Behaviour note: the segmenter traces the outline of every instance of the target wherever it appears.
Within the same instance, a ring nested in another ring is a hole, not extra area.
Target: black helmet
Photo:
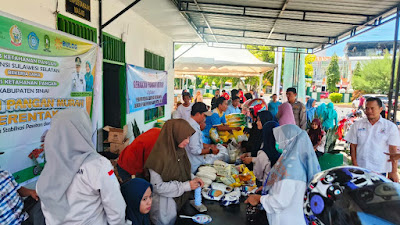
[[[383,225],[396,224],[400,224],[400,184],[393,182],[377,173],[359,167],[349,166],[337,167],[317,173],[308,186],[304,200],[304,211],[306,223],[312,225],[369,225],[378,224]]]

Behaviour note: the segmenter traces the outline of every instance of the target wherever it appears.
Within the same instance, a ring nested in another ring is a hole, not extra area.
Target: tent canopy
[[[185,45],[178,49],[175,54],[177,58],[175,62],[175,74],[179,76],[186,75],[197,75],[220,76],[238,76],[243,77],[256,76],[274,69],[278,65],[261,61],[246,49],[234,49],[210,47],[204,44],[198,44],[193,47],[190,45]]]

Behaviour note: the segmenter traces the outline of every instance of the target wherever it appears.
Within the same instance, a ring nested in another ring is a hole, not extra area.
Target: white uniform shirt
[[[200,125],[192,118],[191,117],[188,121],[189,123],[195,131],[195,133],[191,136],[189,140],[190,140],[189,144],[185,147],[188,157],[191,163],[191,173],[195,173],[199,166],[206,164],[204,159],[204,155],[201,155],[203,147],[202,134],[202,130],[201,132]]]
[[[306,225],[304,217],[303,205],[304,197],[306,190],[306,183],[303,181],[294,180],[290,179],[283,179],[272,186],[267,195],[261,197],[260,201],[267,214],[269,224],[274,225]]]
[[[45,217],[46,224],[53,225],[63,224],[64,225],[89,224],[104,225],[125,225],[125,213],[126,205],[124,200],[120,191],[120,186],[114,173],[111,163],[105,157],[100,157],[83,163],[66,192],[67,198],[70,205],[70,210],[64,213],[66,214],[64,221],[57,221],[48,211],[45,206],[41,204],[43,213]]]
[[[176,111],[177,111],[176,115],[175,115],[177,119],[183,119],[187,121],[191,118],[191,112],[193,103],[192,105],[192,103],[187,107],[183,106],[183,104],[178,107]]]
[[[72,92],[85,92],[86,90],[86,81],[84,75],[81,73],[77,73],[76,70],[73,74],[72,87]]]
[[[400,137],[398,129],[394,123],[381,117],[377,122],[373,125],[365,118],[355,122],[351,127],[349,131],[345,136],[345,140],[353,144],[357,144],[356,153],[357,162],[359,166],[379,173],[386,173],[392,171],[392,163],[388,161],[390,157],[384,154],[389,152],[389,145],[396,146],[400,146]]]

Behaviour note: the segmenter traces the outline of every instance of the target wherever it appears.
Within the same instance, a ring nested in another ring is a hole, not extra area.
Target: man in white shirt
[[[355,122],[351,127],[349,131],[345,136],[345,140],[351,143],[350,148],[353,165],[362,167],[380,173],[385,174],[389,173],[389,178],[398,183],[397,164],[397,160],[394,160],[388,163],[389,157],[384,153],[396,153],[397,146],[400,146],[400,138],[399,131],[395,124],[388,120],[382,118],[380,114],[382,110],[382,101],[378,98],[371,98],[373,97],[367,99],[365,113],[367,117]]]
[[[189,92],[185,92],[181,95],[183,95],[183,99],[184,103],[179,106],[176,111],[175,118],[176,119],[184,119],[187,121],[190,119],[192,107],[193,104],[191,102],[191,96]]]
[[[213,154],[215,155],[219,153],[219,151],[215,145],[207,144],[203,144],[202,137],[202,131],[200,125],[205,122],[206,116],[211,116],[212,112],[207,110],[207,108],[205,104],[201,102],[196,102],[192,107],[191,116],[188,121],[190,125],[194,128],[196,132],[191,136],[189,144],[185,148],[189,159],[191,163],[191,171],[194,175],[199,166],[205,164],[204,155],[209,154]]]
[[[85,75],[80,72],[81,66],[81,61],[80,57],[76,57],[75,60],[76,66],[76,70],[73,74],[72,87],[72,92],[85,92],[86,88],[86,81],[84,76]]]

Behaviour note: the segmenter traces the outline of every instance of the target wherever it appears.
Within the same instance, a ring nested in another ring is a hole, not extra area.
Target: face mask
[[[281,149],[279,149],[279,144],[280,143],[276,142],[275,147],[277,152],[281,153],[284,151]]]

